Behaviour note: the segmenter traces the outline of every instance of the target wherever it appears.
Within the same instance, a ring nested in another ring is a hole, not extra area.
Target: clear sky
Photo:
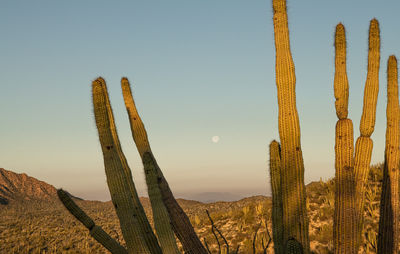
[[[127,76],[133,85],[134,98],[146,127],[153,151],[172,189],[178,196],[187,197],[194,192],[229,192],[244,195],[269,194],[268,143],[278,137],[277,103],[274,66],[275,62],[271,1],[217,0],[121,1],[79,0],[61,1],[21,1],[0,1],[0,166],[16,172],[23,172],[87,199],[109,200],[101,151],[91,105],[91,81],[101,75],[107,82],[122,147],[133,171],[134,181],[142,196],[146,191],[142,165],[133,141],[119,83],[122,76]],[[328,1],[306,0],[302,1],[288,0],[288,9],[291,46],[297,75],[297,106],[300,118],[302,146],[306,170],[305,176],[306,182],[334,177],[334,130],[336,119],[333,90],[334,64],[333,36],[336,23],[341,22],[346,26],[348,51],[347,60],[350,89],[349,116],[353,121],[357,138],[366,75],[369,20],[376,17],[380,23],[382,43],[380,81],[376,129],[372,137],[374,141],[373,163],[383,161],[386,116],[386,62],[390,54],[400,55],[400,0],[342,0]],[[213,135],[221,137],[217,143],[212,142]]]

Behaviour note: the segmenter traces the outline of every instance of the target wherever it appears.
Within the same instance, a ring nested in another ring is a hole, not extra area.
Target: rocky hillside
[[[29,176],[25,174],[19,174],[0,168],[0,204],[6,205],[11,201],[41,200],[52,200],[57,198],[56,189],[51,185],[37,179]]]

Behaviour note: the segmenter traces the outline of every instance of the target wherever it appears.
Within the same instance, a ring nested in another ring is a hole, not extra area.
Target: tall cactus
[[[398,253],[399,229],[399,174],[400,152],[399,148],[400,142],[400,115],[398,93],[398,80],[397,61],[394,55],[389,57],[387,67],[387,108],[386,112],[387,116],[386,142],[385,149],[385,155],[384,172],[381,199],[378,241],[378,254],[390,254]]]
[[[366,184],[368,180],[368,175],[370,168],[371,157],[373,146],[373,140],[370,138],[374,130],[376,115],[376,108],[379,89],[380,48],[380,36],[379,23],[375,18],[370,21],[369,34],[368,67],[366,83],[365,84],[363,108],[362,116],[360,122],[360,137],[357,139],[355,149],[354,169],[355,177],[356,209],[358,228],[358,244],[360,246],[363,226],[363,216],[365,201]]]
[[[269,148],[270,166],[270,176],[272,196],[272,225],[274,248],[275,254],[284,254],[283,229],[283,218],[282,195],[281,176],[282,172],[281,169],[280,146],[278,142],[274,140],[270,144]]]
[[[105,247],[113,253],[148,254],[161,254],[162,251],[150,225],[140,201],[132,178],[132,174],[121,148],[117,133],[112,110],[109,100],[106,84],[103,78],[100,77],[92,82],[92,92],[94,112],[98,133],[103,154],[105,170],[112,201],[120,222],[120,226],[128,249],[123,248],[113,239],[99,227],[94,224],[93,220],[84,213],[63,190],[58,190],[58,195],[60,200],[68,210],[90,230],[91,235]]]
[[[304,179],[304,165],[300,141],[300,130],[299,119],[296,107],[295,85],[296,81],[295,74],[295,69],[290,50],[289,34],[286,4],[286,0],[272,0],[274,14],[273,18],[276,54],[276,82],[278,94],[279,116],[279,133],[281,145],[282,194],[283,206],[283,238],[285,243],[292,238],[298,241],[303,247],[305,254],[310,253],[309,244],[308,222],[306,206],[306,197]]]
[[[136,145],[143,162],[145,173],[146,181],[148,188],[148,192],[152,207],[155,227],[162,250],[166,253],[179,253],[171,224],[171,220],[162,198],[162,193],[158,185],[158,180],[159,176],[158,167],[155,165],[148,140],[147,133],[140,117],[137,111],[132,95],[128,79],[125,77],[121,79],[121,86],[125,103],[130,121],[131,131]]]
[[[351,120],[347,118],[348,112],[348,104],[349,90],[346,68],[346,48],[345,27],[341,24],[337,24],[335,35],[335,73],[334,86],[336,115],[339,119],[336,126],[335,153],[335,202],[334,225],[334,245],[335,253],[357,253],[361,238],[364,204],[365,188],[370,165],[373,143],[370,137],[373,132],[375,124],[377,99],[379,88],[380,37],[378,20],[374,19],[370,21],[369,36],[368,70],[364,93],[364,100],[363,111],[360,123],[360,136],[356,142],[355,154],[353,155],[354,148],[353,137],[353,125]]]
[[[135,143],[138,151],[144,161],[144,155],[148,153],[146,161],[154,167],[157,171],[158,187],[161,193],[163,201],[168,213],[174,232],[182,244],[185,253],[192,254],[206,254],[207,252],[195,232],[191,224],[189,219],[175,199],[169,186],[151,151],[146,130],[142,121],[139,115],[135,104],[133,98],[129,82],[127,78],[122,78],[121,83],[125,104],[129,117],[132,134]]]
[[[138,197],[132,178],[131,172],[121,148],[116,130],[114,119],[108,96],[107,88],[104,79],[99,78],[92,82],[92,89],[94,112],[102,150],[103,152],[104,162],[108,185],[113,203],[120,222],[121,228],[129,253],[161,253],[160,247],[148,221]]]
[[[353,139],[353,124],[351,120],[347,119],[348,111],[348,104],[349,88],[346,70],[346,45],[345,30],[342,24],[336,25],[335,40],[335,68],[334,89],[336,101],[335,102],[336,114],[339,119],[336,125],[335,144],[335,199],[334,222],[333,234],[334,242],[334,247],[335,253],[356,253],[356,233],[355,229],[356,225],[354,182],[353,168],[354,166],[353,155],[354,146]]]

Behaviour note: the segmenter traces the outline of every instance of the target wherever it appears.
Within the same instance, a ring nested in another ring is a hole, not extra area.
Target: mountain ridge
[[[16,173],[12,171],[0,168],[0,204],[5,205],[13,201],[22,201],[39,200],[48,201],[53,200],[57,198],[56,188],[53,186],[43,181],[37,179],[33,177],[29,176],[25,173]]]

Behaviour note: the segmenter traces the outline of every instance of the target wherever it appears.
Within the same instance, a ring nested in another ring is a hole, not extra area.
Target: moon
[[[213,136],[211,140],[212,140],[213,143],[218,143],[220,139],[220,137],[218,136]]]

